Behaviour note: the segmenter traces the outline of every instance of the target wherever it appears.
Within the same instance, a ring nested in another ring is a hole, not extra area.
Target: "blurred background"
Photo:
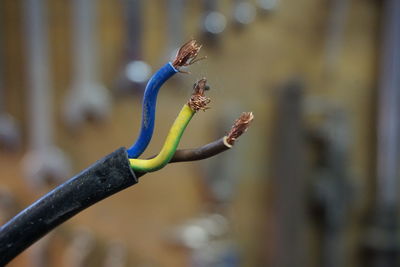
[[[141,178],[139,183],[83,211],[16,258],[9,266],[146,266],[150,267],[207,266],[305,266],[398,266],[399,237],[397,229],[398,193],[398,129],[400,50],[400,2],[396,0],[198,0],[0,0],[0,219],[3,223],[52,188],[121,146],[130,146],[135,140],[140,126],[141,102],[144,86],[151,74],[167,62],[185,41],[194,38],[204,45],[199,55],[208,57],[186,69],[191,74],[177,74],[162,87],[158,99],[155,133],[144,157],[158,152],[177,113],[190,96],[193,82],[205,76],[210,86],[211,109],[196,115],[183,136],[180,148],[201,146],[223,136],[242,111],[253,111],[255,119],[248,132],[240,138],[232,150],[200,162],[173,164]]]

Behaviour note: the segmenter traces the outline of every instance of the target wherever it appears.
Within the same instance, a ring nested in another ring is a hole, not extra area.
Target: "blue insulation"
[[[159,90],[164,83],[171,77],[179,71],[174,68],[171,62],[168,62],[155,73],[148,82],[145,90],[143,99],[142,108],[142,119],[140,132],[138,137],[135,143],[127,150],[129,158],[136,158],[140,156],[144,151],[147,147],[152,137],[154,131],[155,117],[156,105],[157,97]]]

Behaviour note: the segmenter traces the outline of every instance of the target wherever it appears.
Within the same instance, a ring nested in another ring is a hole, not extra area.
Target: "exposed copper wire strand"
[[[181,66],[182,67],[188,66],[200,60],[205,59],[205,57],[199,58],[197,58],[202,45],[200,45],[193,39],[191,39],[183,45],[182,46],[178,51],[175,59],[172,64],[175,68],[181,72],[185,72],[180,70]]]
[[[245,133],[250,125],[254,118],[254,116],[252,112],[243,112],[239,118],[235,121],[230,131],[227,135],[227,136],[226,140],[228,144],[233,145],[238,137],[239,137],[244,133]]]
[[[209,90],[209,87],[207,86],[207,82],[206,78],[203,78],[194,84],[193,89],[194,91],[191,97],[188,102],[188,104],[191,108],[193,110],[197,112],[197,111],[202,110],[204,111],[210,108],[206,106],[211,102],[210,98],[206,97],[205,95],[205,91]]]

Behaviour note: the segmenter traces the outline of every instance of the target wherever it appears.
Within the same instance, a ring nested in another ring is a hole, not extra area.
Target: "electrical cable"
[[[54,189],[22,211],[0,228],[0,266],[4,266],[28,247],[54,228],[66,221],[81,211],[98,202],[120,191],[137,183],[139,178],[147,173],[133,170],[125,148],[120,148],[92,165],[82,172]],[[235,122],[230,132],[221,139],[196,149],[177,150],[168,163],[198,160],[208,158],[231,148],[238,137],[246,131],[253,118],[252,113],[244,113]],[[209,99],[195,95],[191,97],[192,108],[205,110]],[[184,108],[186,114],[187,106],[191,110],[187,116],[191,117],[195,112],[186,104]],[[174,138],[178,140],[179,132]],[[166,165],[165,161],[160,165]]]
[[[164,144],[159,154],[155,157],[151,159],[130,159],[130,163],[133,170],[139,172],[151,172],[156,171],[162,168],[167,164],[174,155],[181,138],[188,124],[195,113],[199,110],[203,110],[207,109],[206,105],[210,102],[210,99],[204,96],[205,90],[208,90],[208,86],[206,84],[206,79],[204,78],[197,82],[194,86],[194,92],[190,99],[188,103],[184,105],[176,119],[171,128]]]
[[[201,48],[201,45],[198,45],[195,40],[190,40],[181,47],[177,53],[176,59],[172,63],[168,62],[153,75],[147,84],[144,94],[142,106],[142,119],[140,132],[136,142],[127,150],[129,158],[136,158],[140,156],[147,147],[152,137],[154,130],[155,119],[156,103],[159,90],[163,84],[177,72],[185,72],[179,69],[182,67],[188,66],[203,58],[196,59]]]
[[[0,227],[0,266],[4,266],[24,250],[54,228],[66,221],[81,211],[98,202],[138,182],[136,174],[131,170],[125,147],[121,148],[98,161],[88,168],[54,189],[20,212],[8,222]]]
[[[0,266],[4,266],[24,250],[54,228],[66,221],[81,211],[98,202],[120,191],[137,183],[139,177],[143,176],[146,172],[134,172],[131,167],[130,161],[125,148],[121,148],[98,161],[88,168],[59,186],[23,210],[8,222],[0,227]],[[234,124],[230,132],[224,137],[216,141],[196,149],[177,150],[169,163],[203,159],[213,156],[226,150],[233,146],[236,139],[247,130],[250,123],[253,119],[252,113],[243,113],[240,117]],[[206,109],[205,105],[193,105],[201,109]],[[191,98],[192,102],[197,103],[196,96]]]
[[[209,89],[204,78],[194,84],[194,92],[187,104],[185,104],[174,123],[170,131],[160,155],[148,160],[130,159],[126,148],[121,148],[101,159],[83,171],[57,187],[20,212],[8,222],[0,227],[0,266],[4,266],[31,245],[53,229],[88,207],[116,193],[137,183],[139,178],[148,172],[160,169],[168,163],[203,159],[213,156],[232,147],[236,139],[247,130],[249,124],[253,119],[252,113],[245,113],[236,121],[231,130],[226,136],[216,141],[196,149],[176,150],[180,139],[188,123],[195,113],[200,110],[206,110],[210,99],[204,96],[204,91]],[[200,47],[192,40],[182,46],[178,54],[177,58],[171,66],[181,72],[178,67],[189,65],[200,59],[195,60]],[[143,122],[147,120],[149,114],[144,107]],[[141,162],[145,162],[145,167],[141,168]],[[153,129],[151,129],[150,136],[150,140]]]

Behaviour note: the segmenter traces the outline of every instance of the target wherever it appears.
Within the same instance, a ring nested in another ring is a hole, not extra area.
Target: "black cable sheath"
[[[0,266],[4,266],[24,250],[54,228],[88,207],[132,185],[137,183],[137,177],[131,168],[125,147],[119,149],[98,161],[77,175],[48,193],[18,214],[8,222],[0,228]]]

